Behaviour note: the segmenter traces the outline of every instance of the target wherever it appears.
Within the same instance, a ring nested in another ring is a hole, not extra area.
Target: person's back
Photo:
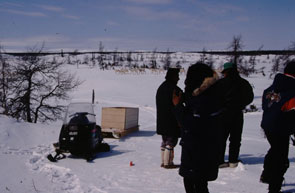
[[[222,84],[225,95],[224,96],[226,100],[225,103],[225,110],[222,116],[222,128],[223,142],[221,148],[221,152],[219,160],[220,164],[220,168],[225,167],[237,167],[239,160],[239,155],[242,137],[243,125],[244,121],[243,114],[243,109],[249,104],[253,101],[254,95],[252,87],[249,82],[240,76],[237,69],[237,65],[233,63],[225,63],[223,73],[225,77],[220,80],[220,84]],[[226,146],[226,144],[228,137],[230,142],[229,147],[229,151],[228,162],[224,161]]]
[[[289,159],[288,159],[290,135],[294,134],[295,114],[295,61],[291,61],[286,66],[284,70],[284,74],[277,74],[271,86],[264,90],[262,103],[263,111],[263,115],[261,123],[262,128],[270,145],[270,148],[265,156],[263,168],[264,168],[260,178],[261,182],[269,184],[269,193],[279,193],[284,179],[283,177],[289,166]]]
[[[287,76],[283,74],[277,74],[272,85],[264,91],[263,96],[263,102],[262,106],[264,111],[262,120],[261,127],[268,132],[283,133],[290,134],[292,131],[290,127],[289,122],[294,120],[289,120],[286,112],[282,111],[283,105],[292,98],[294,97],[295,93],[295,79],[291,77]]]
[[[254,95],[252,88],[248,81],[241,77],[236,69],[230,69],[222,80],[224,86],[226,101],[226,108],[229,110],[242,110],[249,104],[253,101]]]
[[[175,83],[165,80],[159,87],[156,94],[157,124],[157,134],[161,135],[165,135],[179,137],[180,135],[180,130],[176,119],[174,114],[172,110],[172,99],[173,91],[176,89],[180,91],[180,90]]]

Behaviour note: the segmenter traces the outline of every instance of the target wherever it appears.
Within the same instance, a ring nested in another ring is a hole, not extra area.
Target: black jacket
[[[294,133],[295,125],[295,118],[294,111],[288,112],[283,112],[281,109],[284,104],[289,100],[295,96],[295,79],[291,77],[287,76],[283,74],[277,74],[271,86],[264,90],[262,101],[263,115],[262,119],[261,126],[265,131],[269,132],[273,132],[279,134],[286,134],[288,135]]]
[[[254,95],[252,87],[247,80],[246,80],[239,76],[238,72],[232,72],[222,79],[220,80],[222,85],[223,85],[226,99],[226,104],[225,108],[228,110],[242,110],[253,101]]]
[[[174,107],[172,102],[172,98],[174,90],[175,90],[179,92],[182,90],[174,83],[166,80],[160,86],[157,91],[156,97],[157,117],[157,134],[168,136],[176,137],[180,137],[180,128],[175,116],[173,109]]]
[[[179,104],[174,108],[178,119],[182,126],[182,139],[180,144],[182,145],[181,164],[179,172],[181,176],[200,180],[211,181],[216,179],[218,175],[218,159],[220,152],[221,137],[220,120],[220,115],[222,114],[224,103],[224,98],[221,85],[217,82],[209,86],[203,91],[196,94],[196,96],[186,96],[185,105]]]

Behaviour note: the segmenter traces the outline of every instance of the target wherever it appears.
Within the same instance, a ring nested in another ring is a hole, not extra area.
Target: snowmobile
[[[69,153],[75,156],[82,157],[89,161],[93,160],[96,153],[101,152],[105,152],[110,151],[110,146],[106,143],[103,142],[103,138],[101,132],[101,128],[98,124],[97,126],[93,106],[93,104],[89,103],[70,103],[67,109],[59,137],[59,142],[53,144],[55,151],[56,155],[49,154],[47,157],[50,161],[55,162],[66,157],[64,153]]]

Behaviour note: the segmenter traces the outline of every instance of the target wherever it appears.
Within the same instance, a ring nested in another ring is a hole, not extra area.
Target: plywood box
[[[103,108],[102,109],[102,113],[101,126],[103,130],[106,129],[126,130],[137,127],[138,129],[138,124],[139,110],[138,108],[124,107],[105,107]]]

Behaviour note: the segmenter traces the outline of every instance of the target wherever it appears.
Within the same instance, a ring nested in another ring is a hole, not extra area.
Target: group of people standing
[[[223,65],[222,77],[210,67],[203,63],[199,62],[189,67],[186,75],[184,93],[177,85],[179,78],[179,69],[173,68],[169,68],[164,81],[157,90],[156,98],[157,114],[157,133],[162,136],[161,153],[162,162],[160,166],[167,169],[179,167],[179,173],[183,178],[185,189],[187,193],[208,193],[208,181],[212,181],[217,179],[219,168],[229,167],[233,168],[238,166],[244,119],[242,114],[245,107],[253,101],[254,96],[252,87],[247,80],[243,79],[239,74],[238,69],[236,64],[228,62]],[[288,155],[289,140],[292,128],[292,121],[295,117],[293,112],[295,112],[295,62],[286,65],[285,74],[280,74],[289,86],[283,86],[275,83],[278,78],[275,77],[274,86],[265,91],[263,98],[263,106],[264,114],[262,122],[262,127],[264,130],[271,147],[265,158],[264,169],[261,176],[261,182],[269,183],[269,193],[279,193],[282,185],[283,176],[287,169],[289,164]],[[177,144],[180,137],[181,153],[181,162],[180,166],[173,164],[174,152],[174,148]],[[289,102],[287,110],[281,112],[272,112],[274,111],[269,103],[282,106],[293,97],[294,101]],[[284,127],[288,128],[286,133],[278,136],[273,132],[281,129],[281,124],[276,122],[284,122]],[[280,93],[280,101],[267,92],[278,93],[282,89],[286,93]],[[229,149],[228,160],[225,161],[226,140],[229,139]],[[274,119],[270,116],[277,116],[281,118]],[[284,117],[287,120],[283,120],[280,116]],[[273,177],[273,171],[277,177]],[[279,168],[274,171],[273,168]],[[288,116],[284,115],[288,112]],[[283,152],[279,151],[283,148]]]

